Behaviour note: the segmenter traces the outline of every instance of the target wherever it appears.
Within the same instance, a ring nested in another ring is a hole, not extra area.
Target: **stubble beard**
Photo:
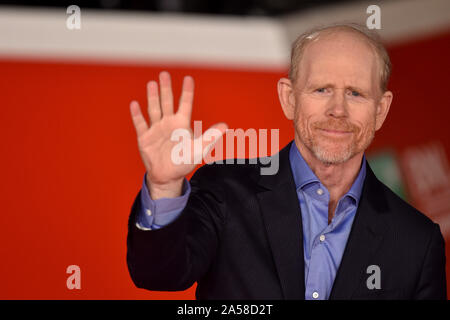
[[[353,133],[351,139],[347,142],[348,138],[336,139],[322,136],[317,131],[317,127],[323,127],[324,123],[312,124],[311,130],[306,129],[307,124],[296,121],[298,133],[298,137],[303,145],[313,154],[316,159],[327,165],[333,165],[345,163],[356,155],[364,151],[371,143],[375,135],[375,122],[371,123],[368,127],[363,129],[363,132],[356,127],[348,124],[344,127],[348,128],[352,128]],[[332,125],[330,129],[338,129],[338,125]]]

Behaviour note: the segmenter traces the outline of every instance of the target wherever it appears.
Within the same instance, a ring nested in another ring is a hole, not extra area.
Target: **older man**
[[[438,225],[400,199],[375,177],[364,157],[364,152],[387,117],[393,95],[386,89],[390,71],[389,57],[375,34],[362,27],[350,23],[317,28],[301,35],[293,44],[289,77],[278,81],[279,98],[285,116],[294,122],[295,140],[278,153],[280,168],[276,175],[260,175],[261,164],[209,165],[197,170],[189,183],[185,178],[195,167],[194,163],[175,164],[171,159],[171,152],[175,144],[169,137],[176,128],[190,128],[194,80],[188,76],[184,80],[179,109],[174,114],[170,78],[167,72],[160,73],[160,98],[157,82],[148,83],[150,129],[144,118],[137,103],[132,101],[130,109],[138,137],[139,150],[146,169],[143,186],[134,203],[129,221],[128,248],[127,260],[130,274],[136,286],[151,290],[185,290],[197,281],[196,298],[204,299],[446,299],[446,287],[444,242]],[[212,127],[223,133],[228,126],[220,123]],[[204,148],[209,147],[207,141],[203,141]]]

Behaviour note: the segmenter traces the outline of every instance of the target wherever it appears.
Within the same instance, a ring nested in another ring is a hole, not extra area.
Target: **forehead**
[[[320,34],[310,43],[306,47],[300,62],[299,68],[298,81],[308,85],[314,82],[321,82],[326,81],[334,84],[338,86],[351,85],[356,85],[363,86],[368,88],[378,84],[379,79],[377,75],[378,65],[377,57],[372,47],[362,36],[354,32],[344,31],[338,31],[329,33]]]

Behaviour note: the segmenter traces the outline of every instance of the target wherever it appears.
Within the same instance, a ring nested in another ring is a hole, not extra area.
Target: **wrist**
[[[175,198],[181,196],[184,179],[183,178],[166,183],[158,184],[160,183],[151,182],[147,175],[146,182],[147,186],[151,199],[156,200],[162,198]]]

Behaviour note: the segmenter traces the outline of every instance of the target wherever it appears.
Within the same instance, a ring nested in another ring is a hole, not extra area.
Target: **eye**
[[[354,90],[351,92],[352,96],[358,97],[356,96],[361,96],[361,95],[358,91],[354,91]]]
[[[323,88],[318,88],[320,89],[316,89],[316,91],[321,93],[325,93],[325,90],[327,89]]]

